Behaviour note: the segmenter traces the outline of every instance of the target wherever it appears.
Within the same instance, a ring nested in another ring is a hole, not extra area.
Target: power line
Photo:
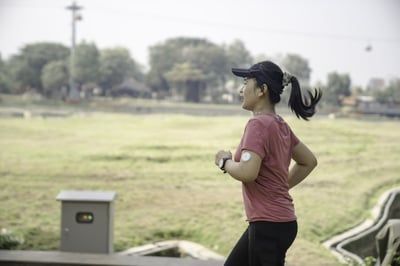
[[[138,17],[143,17],[147,19],[150,17],[154,20],[154,19],[166,22],[179,23],[183,23],[204,26],[208,26],[213,28],[217,27],[225,29],[232,29],[244,31],[260,32],[281,35],[292,36],[294,35],[303,37],[324,39],[337,40],[341,40],[360,41],[369,43],[371,42],[394,43],[400,43],[400,39],[394,39],[370,36],[361,36],[341,34],[331,33],[311,32],[299,31],[287,29],[266,28],[249,25],[242,25],[231,23],[216,22],[182,17],[175,17],[151,13],[135,12],[124,10],[118,10],[110,8],[104,9],[97,7],[90,8],[93,12],[100,11],[108,14],[112,13],[132,18],[133,16]],[[2,7],[35,8],[44,8],[57,9],[59,8],[54,6],[50,7],[46,7],[10,5],[2,5]]]
[[[310,32],[306,32],[282,29],[277,29],[258,27],[255,26],[229,23],[217,22],[180,17],[176,17],[168,16],[152,13],[129,12],[125,10],[117,10],[110,8],[106,10],[97,7],[92,10],[101,10],[102,12],[111,13],[122,15],[132,18],[132,16],[139,16],[147,18],[151,17],[153,19],[164,21],[182,23],[182,22],[196,25],[205,26],[209,26],[213,28],[219,27],[232,30],[233,29],[237,29],[247,31],[270,33],[284,35],[296,35],[306,37],[317,38],[349,40],[357,41],[372,42],[370,41],[379,42],[391,42],[400,43],[400,39],[393,39],[383,38],[368,36],[359,36],[340,34],[326,33]]]

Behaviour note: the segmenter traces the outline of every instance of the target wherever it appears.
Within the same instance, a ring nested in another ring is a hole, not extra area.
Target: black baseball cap
[[[239,77],[255,78],[259,84],[265,84],[278,86],[281,82],[278,81],[282,79],[282,72],[279,67],[275,64],[269,61],[265,61],[263,62],[257,63],[253,65],[248,69],[244,68],[232,68],[232,73]]]
[[[261,63],[258,63],[251,66],[251,67],[247,69],[245,68],[232,68],[232,73],[237,76],[240,77],[246,77],[255,78],[258,76],[262,75],[263,70],[262,65]]]

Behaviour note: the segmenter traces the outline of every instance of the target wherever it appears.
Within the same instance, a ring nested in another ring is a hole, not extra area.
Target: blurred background
[[[82,93],[81,97],[128,94],[134,97],[165,99],[174,99],[197,102],[231,102],[235,100],[238,83],[229,71],[233,67],[247,66],[262,60],[272,60],[301,79],[303,87],[320,87],[324,89],[326,103],[336,105],[341,103],[339,98],[359,94],[372,96],[380,100],[400,100],[395,92],[398,85],[400,62],[399,41],[400,37],[398,12],[400,8],[398,1],[279,1],[252,1],[244,3],[235,1],[204,1],[200,2],[186,1],[112,1],[82,1],[73,6],[69,1],[19,0],[15,1],[1,0],[0,31],[1,70],[0,91],[10,93],[22,93],[33,90],[49,98],[67,97],[71,83],[68,79],[71,71],[75,87]],[[74,58],[69,57],[74,42]],[[69,97],[76,98],[81,96],[69,93]]]
[[[238,94],[242,81],[231,74],[231,67],[248,67],[259,61],[272,60],[299,79],[303,90],[320,88],[323,94],[317,113],[310,123],[300,121],[286,108],[290,88],[284,91],[278,110],[296,133],[319,157],[319,168],[292,192],[300,223],[298,239],[288,253],[289,265],[338,265],[338,260],[320,243],[368,218],[371,210],[381,192],[400,184],[400,150],[397,144],[400,134],[400,2],[396,0],[278,1],[254,0],[244,1],[184,1],[172,0],[122,1],[82,0],[74,2],[63,0],[0,0],[0,213],[0,228],[11,230],[24,239],[13,248],[50,250],[59,248],[59,204],[54,200],[57,193],[64,189],[112,190],[117,192],[114,248],[119,252],[133,246],[174,238],[192,240],[226,256],[245,228],[241,194],[241,184],[220,173],[213,164],[213,156],[218,149],[235,149],[250,114],[242,110]]]

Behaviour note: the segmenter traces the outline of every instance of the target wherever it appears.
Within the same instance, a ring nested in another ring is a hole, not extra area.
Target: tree
[[[350,96],[351,94],[351,80],[349,74],[340,74],[336,72],[330,72],[332,73],[328,73],[327,79],[327,83],[326,88],[324,94],[324,98],[326,102],[336,105],[341,105],[341,99],[346,96]]]
[[[400,103],[400,79],[393,79],[389,81],[389,85],[382,91],[376,91],[373,96],[380,102],[382,102],[386,103],[391,102]]]
[[[64,61],[52,61],[45,65],[42,71],[41,79],[43,86],[44,92],[47,96],[51,96],[53,94],[58,92],[64,86],[68,86],[68,77],[69,79],[67,63]]]
[[[99,64],[99,51],[94,43],[87,43],[83,42],[77,46],[75,51],[74,58],[74,80],[79,83],[83,84],[91,82],[95,82],[98,80]]]
[[[227,58],[227,62],[228,67],[226,73],[226,79],[234,81],[230,87],[230,91],[233,95],[237,93],[237,89],[242,82],[242,78],[237,77],[232,74],[231,68],[235,68],[240,67],[248,68],[253,62],[255,60],[245,46],[245,44],[240,40],[236,39],[230,44],[225,47],[225,51]]]
[[[147,73],[145,83],[151,88],[153,92],[156,92],[161,95],[159,96],[166,95],[169,90],[169,85],[165,77],[161,73],[154,69],[149,69],[151,70]]]
[[[247,67],[253,63],[253,58],[250,53],[245,46],[245,44],[240,40],[236,39],[230,44],[225,47],[226,54],[228,62],[228,64],[230,68],[237,67]]]
[[[296,54],[287,54],[281,59],[281,63],[286,71],[295,76],[298,80],[300,84],[302,89],[305,90],[310,89],[309,84],[311,72],[311,68],[309,66],[308,60]],[[290,93],[289,95],[290,90],[285,89],[282,94],[281,96],[281,100],[283,103],[287,103],[289,98]]]
[[[207,83],[217,86],[222,86],[224,83],[228,68],[228,62],[225,50],[221,47],[205,39],[197,38],[185,38],[182,37],[169,39],[162,43],[153,46],[149,48],[150,66],[151,68],[149,72],[152,78],[147,78],[148,81],[152,80],[152,84],[148,84],[153,88],[157,88],[157,90],[168,90],[169,84],[162,83],[164,82],[166,73],[172,71],[175,67],[185,63],[188,63],[192,69],[196,69],[204,75]]]
[[[194,46],[185,47],[183,52],[186,59],[184,62],[188,62],[193,68],[200,70],[207,78],[211,86],[212,85],[222,87],[224,86],[227,72],[228,68],[228,61],[224,49],[221,47],[211,43],[204,43],[198,46]]]
[[[287,71],[293,75],[296,76],[299,81],[305,83],[309,84],[308,83],[310,79],[311,72],[311,68],[309,66],[308,60],[296,54],[288,54],[282,59],[282,64]]]
[[[123,82],[127,77],[132,77],[138,80],[143,80],[143,74],[141,73],[139,65],[132,59],[128,50],[124,48],[114,48],[112,49],[106,49],[101,51],[100,56],[100,66],[99,71],[100,75],[99,80],[100,86],[107,90],[112,89]]]
[[[10,90],[10,80],[8,76],[7,68],[5,63],[2,59],[1,54],[0,55],[0,93],[9,92]]]
[[[20,55],[14,55],[9,59],[8,64],[8,70],[10,74],[11,84],[11,92],[16,93],[20,93],[24,92],[30,88],[35,86],[32,84],[40,84],[40,81],[36,81],[36,72],[33,68],[29,66],[29,64],[27,60],[24,56]]]
[[[20,54],[17,55],[11,58],[10,63],[10,68],[12,76],[16,86],[20,89],[24,90],[25,87],[31,87],[35,88],[40,92],[42,91],[41,74],[43,68],[47,63],[51,61],[64,60],[68,57],[69,53],[69,49],[65,46],[60,44],[52,43],[37,43],[33,44],[28,44],[22,48]]]

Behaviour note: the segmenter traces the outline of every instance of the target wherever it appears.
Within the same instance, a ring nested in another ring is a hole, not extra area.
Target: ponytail
[[[308,118],[313,116],[315,113],[315,107],[321,98],[322,94],[321,89],[315,89],[315,94],[313,95],[308,89],[307,91],[309,99],[305,98],[305,103],[303,102],[303,98],[298,80],[295,76],[290,76],[291,87],[291,91],[289,100],[288,105],[300,120],[300,117],[308,122]]]
[[[287,72],[283,72],[279,66],[270,61],[263,61],[254,65],[249,69],[232,69],[234,74],[241,77],[251,77],[256,79],[257,85],[262,88],[263,84],[268,85],[268,91],[269,99],[272,104],[276,104],[280,102],[282,93],[285,87],[291,82],[291,91],[288,104],[292,111],[296,114],[297,118],[307,120],[315,114],[315,110],[316,104],[320,101],[322,94],[321,89],[316,89],[313,93],[308,90],[307,89],[308,97],[304,97],[304,102],[299,82],[296,77]]]

